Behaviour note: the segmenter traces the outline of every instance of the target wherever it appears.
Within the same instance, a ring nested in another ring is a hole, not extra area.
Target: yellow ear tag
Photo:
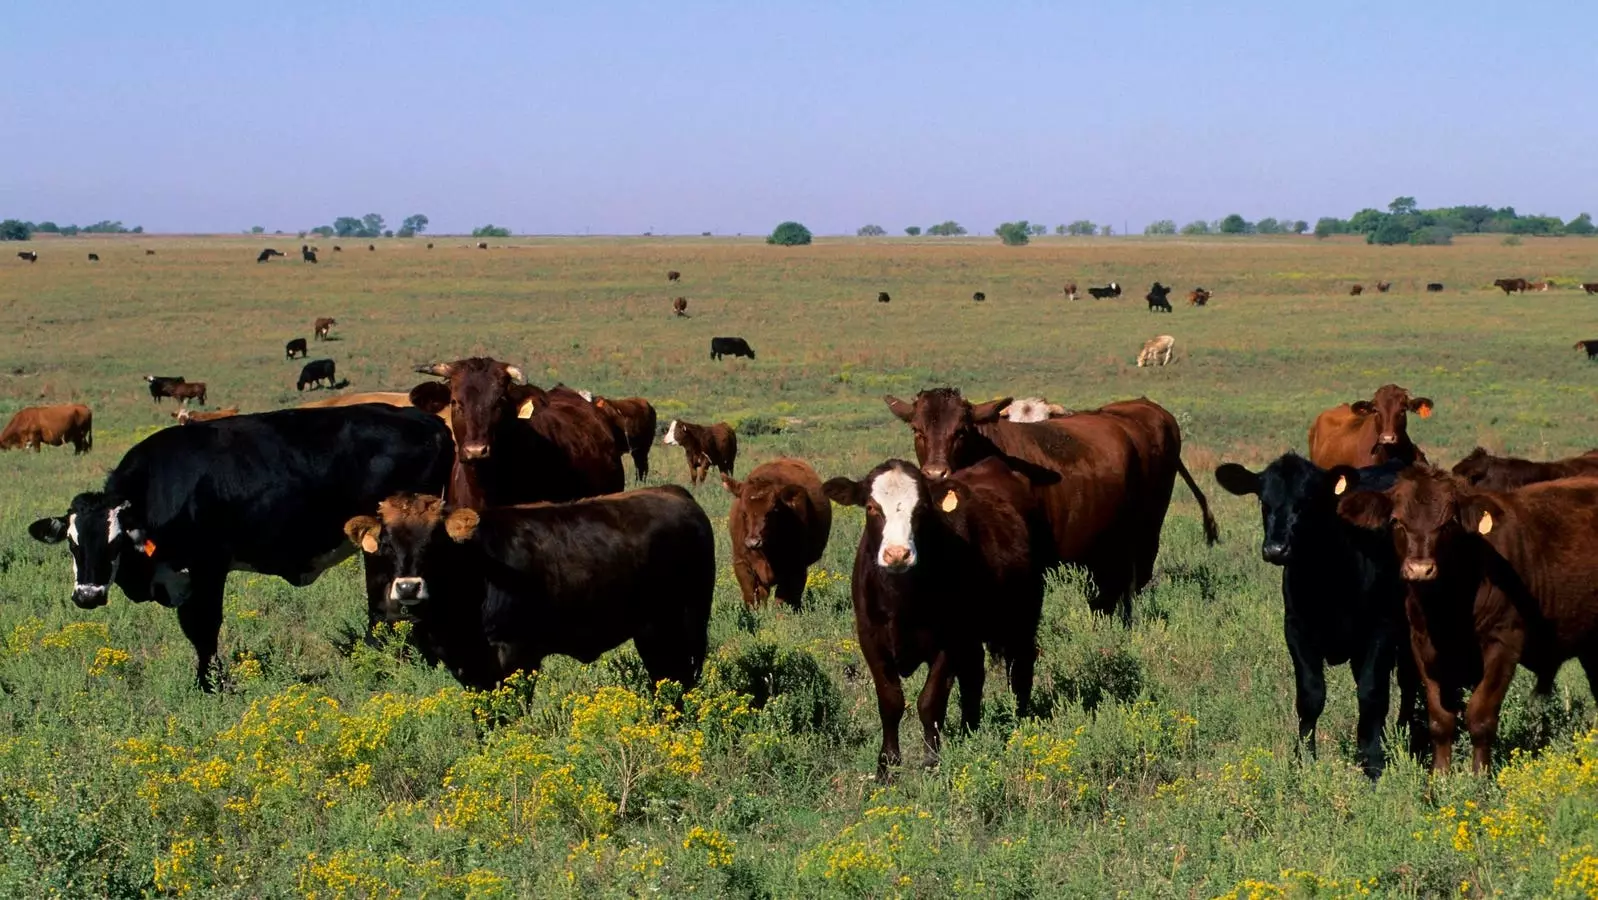
[[[360,544],[363,551],[369,554],[375,554],[378,549],[378,544],[377,540],[371,533],[367,533],[362,538]]]
[[[1340,476],[1334,486],[1334,495],[1340,496],[1346,491],[1348,486],[1346,476]]]
[[[1491,514],[1484,511],[1477,527],[1478,534],[1485,536],[1491,532],[1493,525],[1493,520]]]
[[[518,409],[517,413],[517,417],[521,419],[528,419],[533,415],[534,409],[534,401],[530,398],[522,403]]]
[[[946,495],[941,503],[941,509],[945,512],[953,512],[957,507],[959,502],[956,492],[951,490]]]
[[[156,544],[151,540],[145,540],[140,549],[148,557],[152,557],[156,551]]]

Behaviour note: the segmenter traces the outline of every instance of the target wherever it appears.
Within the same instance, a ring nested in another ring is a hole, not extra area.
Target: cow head
[[[149,538],[139,515],[128,502],[111,494],[88,492],[74,498],[65,516],[40,519],[30,524],[28,531],[33,538],[49,545],[66,540],[72,558],[74,583],[71,597],[74,604],[86,610],[108,603],[110,585],[117,582],[135,602],[151,599],[152,582],[151,561],[157,554],[156,543]],[[155,596],[167,605],[179,605],[184,595],[170,586],[163,586],[169,589]]]
[[[762,479],[751,479],[739,482],[724,474],[721,480],[725,489],[740,501],[734,511],[740,520],[745,548],[758,553],[763,561],[768,545],[781,548],[797,538],[808,494],[800,485],[789,483],[775,483]],[[768,571],[758,573],[768,582],[772,580],[769,564],[762,563]]]
[[[1411,397],[1408,390],[1395,384],[1387,384],[1377,390],[1372,400],[1362,400],[1350,404],[1351,411],[1362,416],[1374,416],[1377,430],[1377,447],[1399,445],[1407,442],[1407,414],[1412,411],[1416,412],[1423,418],[1430,417],[1434,404],[1429,398]]]
[[[1258,498],[1262,519],[1261,555],[1265,561],[1274,565],[1286,565],[1293,562],[1296,554],[1327,538],[1317,531],[1335,517],[1339,497],[1347,493],[1358,480],[1357,470],[1345,466],[1323,471],[1301,456],[1288,453],[1257,473],[1235,463],[1225,463],[1215,470],[1216,481],[1226,490],[1236,496],[1252,495]]]
[[[679,420],[671,420],[663,436],[662,443],[669,446],[680,446],[679,431]]]
[[[860,547],[871,553],[876,565],[887,572],[896,574],[911,571],[918,561],[917,534],[921,532],[924,518],[933,513],[928,481],[918,469],[905,461],[894,459],[883,463],[859,481],[835,477],[824,484],[824,491],[831,500],[841,505],[865,507],[866,521]]]
[[[1493,459],[1486,449],[1478,446],[1469,454],[1452,467],[1452,474],[1460,478],[1466,483],[1472,485],[1480,483],[1487,475],[1492,464]]]
[[[1445,575],[1443,564],[1477,536],[1487,536],[1506,517],[1502,508],[1487,495],[1476,493],[1455,476],[1436,470],[1413,468],[1404,472],[1390,490],[1381,493],[1363,492],[1348,496],[1338,505],[1341,517],[1365,528],[1390,524],[1401,577],[1412,583],[1432,582]]]
[[[1012,403],[1009,397],[974,405],[965,400],[956,388],[938,388],[920,392],[912,404],[887,395],[885,400],[892,413],[912,427],[917,458],[925,475],[933,479],[943,479],[952,472],[976,462],[985,455],[980,449],[986,441],[976,426],[997,422],[1003,409]]]
[[[344,527],[347,538],[368,556],[381,556],[391,577],[386,593],[387,600],[398,603],[403,610],[411,610],[431,599],[432,593],[425,573],[438,571],[441,563],[448,568],[446,558],[453,546],[471,540],[480,522],[478,513],[470,509],[448,509],[438,496],[401,493],[379,503],[378,516],[360,516],[348,520]]]
[[[1070,416],[1072,412],[1058,403],[1051,403],[1040,397],[1032,397],[1013,400],[1010,404],[999,411],[998,415],[1012,423],[1020,424],[1041,422],[1051,418]]]
[[[469,463],[489,458],[493,450],[495,434],[501,426],[518,418],[528,418],[536,405],[546,402],[546,396],[541,389],[526,384],[521,369],[489,358],[470,358],[458,361],[417,367],[416,372],[444,377],[447,381],[422,383],[408,394],[413,405],[435,415],[448,407],[458,462]]]

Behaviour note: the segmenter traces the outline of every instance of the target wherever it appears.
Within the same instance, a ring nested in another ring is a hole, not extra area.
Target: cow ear
[[[1361,400],[1349,404],[1351,411],[1359,415],[1368,415],[1373,413],[1377,410],[1371,401]]]
[[[1231,494],[1238,496],[1255,495],[1259,493],[1261,483],[1259,474],[1251,471],[1237,463],[1225,463],[1218,467],[1214,474],[1218,483]]]
[[[884,399],[892,413],[901,420],[907,423],[912,421],[914,413],[914,408],[912,404],[908,404],[901,400],[890,395],[886,395]]]
[[[68,525],[66,519],[61,517],[50,517],[37,520],[28,526],[28,532],[35,540],[48,544],[55,544],[65,539]]]
[[[507,391],[507,396],[515,407],[517,418],[529,419],[537,408],[545,405],[549,402],[547,392],[535,386],[513,383]]]
[[[413,406],[431,414],[437,414],[449,406],[451,395],[448,385],[438,382],[426,382],[417,385],[411,389],[408,396]]]
[[[1429,398],[1413,398],[1409,404],[1409,409],[1417,413],[1423,418],[1429,418],[1432,413],[1434,406],[1433,401]]]
[[[841,477],[828,480],[823,487],[824,492],[833,502],[846,506],[864,506],[866,502],[867,490],[865,483]]]
[[[1070,416],[1072,414],[1070,410],[1057,403],[1050,403],[1046,406],[1049,417],[1053,418]]]
[[[1006,397],[971,406],[971,416],[974,424],[987,424],[997,421],[1000,417],[1000,411],[1008,407],[1013,401],[1013,397]]]
[[[445,530],[449,537],[457,543],[462,543],[471,539],[474,535],[480,522],[480,516],[475,510],[464,508],[452,510],[445,518]]]
[[[1338,502],[1337,509],[1339,517],[1351,524],[1363,528],[1372,529],[1384,527],[1392,517],[1393,509],[1391,499],[1386,493],[1373,491],[1349,491],[1344,493]]]
[[[344,526],[344,532],[349,541],[368,554],[375,554],[378,549],[378,540],[381,530],[381,524],[376,518],[369,516],[357,516],[347,521]]]
[[[804,504],[808,496],[807,491],[798,485],[790,484],[783,487],[778,494],[778,501],[791,508],[800,506]]]
[[[1012,407],[1008,405],[998,411],[998,416],[1007,420],[1009,419],[1012,411]]]
[[[736,497],[741,495],[743,484],[737,481],[730,476],[723,474],[721,479],[724,489],[730,494]]]
[[[1462,495],[1457,506],[1456,518],[1466,530],[1486,537],[1505,522],[1506,516],[1504,509],[1494,500],[1486,496],[1478,495]]]

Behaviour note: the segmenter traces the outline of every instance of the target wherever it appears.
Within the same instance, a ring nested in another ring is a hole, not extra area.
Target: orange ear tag
[[[156,545],[153,540],[147,540],[142,543],[140,550],[148,557],[152,557],[156,551]]]
[[[1429,418],[1432,413],[1432,406],[1428,405],[1424,405],[1418,410],[1419,414],[1422,418]]]

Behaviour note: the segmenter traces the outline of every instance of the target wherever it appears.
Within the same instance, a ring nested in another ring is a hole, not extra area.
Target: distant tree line
[[[410,238],[426,231],[429,221],[427,215],[417,214],[406,217],[397,231],[386,228],[384,217],[374,212],[361,217],[343,216],[336,218],[331,225],[323,225],[310,229],[310,233],[326,238],[362,238],[393,237]]]
[[[88,226],[69,225],[61,226],[51,221],[35,223],[16,219],[7,219],[0,222],[0,241],[28,241],[34,233],[70,236],[81,234],[143,234],[143,226],[125,227],[121,221],[103,220]]]
[[[1315,236],[1321,238],[1339,234],[1363,234],[1369,244],[1447,244],[1455,234],[1498,233],[1516,236],[1592,236],[1597,230],[1589,213],[1582,213],[1567,223],[1554,215],[1519,215],[1513,207],[1493,208],[1482,204],[1421,210],[1413,197],[1399,197],[1390,203],[1386,212],[1368,207],[1345,219],[1326,217],[1317,221],[1314,231]]]

